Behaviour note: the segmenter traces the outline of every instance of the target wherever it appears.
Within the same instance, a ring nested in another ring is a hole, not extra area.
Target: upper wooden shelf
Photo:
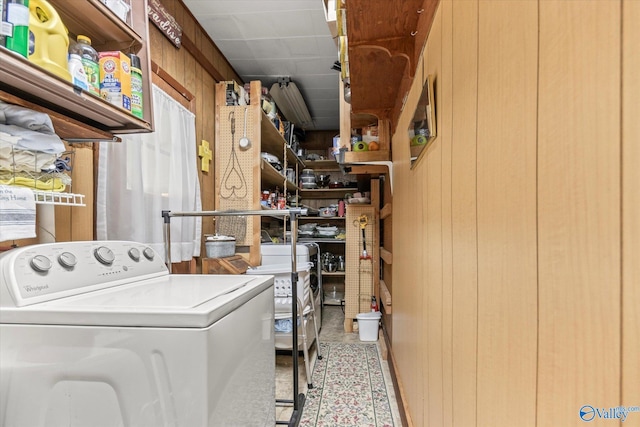
[[[296,164],[301,167],[305,167],[305,163],[300,159],[286,143],[284,138],[271,122],[263,111],[260,108],[261,114],[261,146],[262,146],[261,150],[282,158],[285,152],[288,166],[295,167]]]
[[[345,152],[344,159],[346,164],[364,162],[390,161],[390,152],[387,150],[379,150],[377,151],[367,151],[359,152],[349,151]]]
[[[57,76],[40,67],[34,65],[25,58],[0,47],[0,90],[14,95],[22,99],[47,108],[101,130],[117,133],[142,132],[151,130],[151,125],[147,122],[136,117],[126,110],[112,105],[100,98],[74,87],[72,83]]]
[[[340,170],[339,165],[335,160],[317,160],[313,161],[307,160],[305,163],[306,167],[314,170],[315,171],[335,171]]]
[[[333,189],[327,188],[321,188],[317,189],[300,189],[300,194],[303,199],[343,199],[347,193],[353,193],[359,190],[356,188],[337,188]]]
[[[108,7],[98,0],[73,1],[65,0],[48,0],[59,14],[63,17],[63,21],[70,34],[77,35],[91,35],[91,45],[99,51],[120,50],[127,53],[139,51],[143,45],[143,38],[133,29],[112,12]]]
[[[278,171],[270,164],[263,159],[261,159],[261,179],[263,187],[263,190],[270,188],[280,187],[281,190],[290,192],[294,192],[299,190],[298,186],[294,183],[288,180]]]
[[[351,108],[353,114],[371,114],[380,119],[390,119],[395,128],[400,111],[402,96],[410,87],[423,46],[431,26],[439,0],[407,0],[399,1],[377,0],[346,0],[346,10],[349,68],[351,91]]]
[[[120,50],[126,53],[136,53],[140,58],[142,71],[144,76],[143,91],[144,118],[140,119],[124,109],[113,105],[74,86],[68,81],[35,64],[27,59],[7,49],[0,48],[0,99],[57,116],[53,120],[65,127],[63,136],[54,122],[58,135],[69,138],[85,138],[108,137],[113,134],[149,132],[153,129],[152,104],[147,36],[148,32],[146,13],[146,2],[132,2],[131,8],[132,26],[124,22],[99,0],[50,0],[51,5],[55,8],[68,31],[70,41],[80,34],[90,37],[94,48],[98,51]]]

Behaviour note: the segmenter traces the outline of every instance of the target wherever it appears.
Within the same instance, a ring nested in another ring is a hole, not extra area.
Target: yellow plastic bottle
[[[68,55],[69,39],[67,34],[67,30],[56,10],[45,0],[30,0],[29,5],[29,44],[28,59],[37,65],[66,80],[71,82],[71,78],[68,68]]]

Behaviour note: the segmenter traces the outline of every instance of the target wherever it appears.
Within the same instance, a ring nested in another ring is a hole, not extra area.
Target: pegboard
[[[252,210],[259,209],[260,187],[260,150],[259,139],[260,125],[259,106],[252,105],[248,106],[219,106],[216,121],[215,163],[216,167],[216,210]],[[236,236],[236,244],[242,246],[253,245],[254,230],[255,224],[259,224],[259,218],[255,217],[232,217],[218,217],[216,221],[216,231],[221,234]],[[239,146],[239,139],[244,136],[245,128],[245,111],[246,115],[246,134],[252,143],[251,147],[247,150],[241,150]],[[232,119],[235,119],[235,126],[232,130]]]
[[[345,260],[346,266],[345,289],[345,328],[349,329],[346,323],[356,318],[357,313],[370,312],[371,296],[376,295],[374,287],[379,264],[379,256],[378,219],[375,208],[370,205],[349,204],[347,208],[346,225],[346,239]],[[360,260],[363,251],[362,229],[357,219],[363,214],[367,216],[368,222],[365,228],[365,240],[367,252],[371,259]]]

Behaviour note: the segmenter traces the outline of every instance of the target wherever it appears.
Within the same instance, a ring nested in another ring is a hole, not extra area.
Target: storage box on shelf
[[[128,53],[134,53],[140,58],[143,77],[143,101],[144,111],[142,119],[136,117],[126,110],[108,103],[99,97],[92,95],[73,86],[72,83],[35,64],[27,59],[4,48],[0,48],[0,99],[51,114],[57,133],[64,138],[108,138],[109,134],[148,132],[153,129],[150,66],[146,1],[136,1],[131,4],[131,26],[121,20],[118,16],[99,0],[80,0],[72,2],[64,0],[49,0],[50,4],[55,8],[68,31],[70,40],[74,40],[80,34],[90,37],[94,48],[99,51],[118,50]],[[74,133],[65,134],[67,129]]]

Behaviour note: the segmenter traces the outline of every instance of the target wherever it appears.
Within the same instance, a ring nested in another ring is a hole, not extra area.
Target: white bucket
[[[377,311],[375,312],[370,312],[357,314],[356,318],[358,322],[359,335],[360,341],[378,341],[378,331],[379,321],[381,317],[381,312]]]

